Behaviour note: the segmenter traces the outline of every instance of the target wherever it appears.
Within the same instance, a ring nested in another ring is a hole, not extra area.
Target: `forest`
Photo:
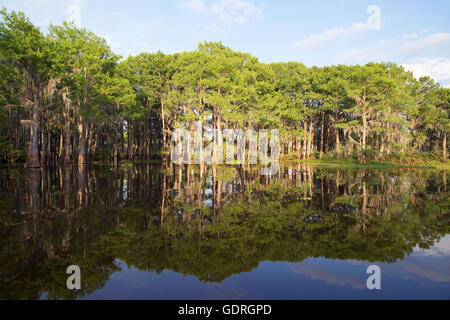
[[[253,55],[232,50],[219,42],[203,42],[194,51],[171,54],[145,53],[124,58],[114,53],[104,39],[71,23],[50,26],[45,34],[21,12],[8,12],[5,7],[0,13],[0,162],[10,164],[21,163],[33,168],[59,164],[101,162],[116,164],[122,161],[165,160],[173,147],[172,134],[176,128],[184,127],[192,132],[195,121],[201,121],[205,129],[278,129],[280,134],[280,158],[370,161],[403,161],[432,160],[447,161],[448,135],[450,131],[450,91],[429,77],[416,78],[401,66],[391,62],[317,67],[307,67],[299,62],[262,63]]]

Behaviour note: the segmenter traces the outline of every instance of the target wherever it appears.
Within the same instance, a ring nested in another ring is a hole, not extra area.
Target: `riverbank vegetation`
[[[39,167],[61,163],[110,162],[116,164],[123,160],[165,160],[173,146],[171,135],[180,125],[193,132],[194,121],[201,121],[206,129],[280,129],[280,155],[296,159],[312,159],[367,162],[374,161],[414,162],[447,161],[448,134],[450,130],[449,110],[450,92],[428,77],[418,79],[395,63],[369,63],[365,65],[308,67],[299,62],[262,63],[252,55],[235,51],[219,43],[204,42],[194,51],[171,54],[145,53],[123,59],[112,51],[105,40],[88,31],[67,23],[60,26],[51,26],[45,35],[21,13],[9,12],[3,8],[0,17],[0,161],[7,163],[24,163],[29,167]]]

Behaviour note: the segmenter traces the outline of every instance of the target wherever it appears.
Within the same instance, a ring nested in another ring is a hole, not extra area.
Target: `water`
[[[164,167],[160,165],[141,164],[114,168],[109,166],[69,167],[46,170],[27,170],[23,168],[0,168],[0,298],[9,299],[425,299],[450,299],[450,226],[449,171],[417,169],[399,169],[312,167],[298,164],[281,166],[278,176],[261,176],[258,168],[229,166],[200,170],[199,166],[183,167]],[[80,266],[82,289],[77,291],[68,290],[66,268],[73,264]],[[366,285],[368,266],[374,264],[381,268],[381,290],[369,290]]]

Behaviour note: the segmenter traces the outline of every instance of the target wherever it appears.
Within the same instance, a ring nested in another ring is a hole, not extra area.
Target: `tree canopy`
[[[219,42],[203,42],[194,51],[171,54],[143,53],[123,59],[112,52],[105,40],[86,30],[69,23],[51,27],[45,35],[22,14],[3,9],[0,13],[0,160],[8,163],[25,162],[30,168],[59,163],[105,161],[165,159],[173,145],[170,135],[176,128],[183,127],[192,132],[197,120],[206,128],[222,130],[234,128],[249,129],[280,129],[281,156],[300,159],[322,158],[329,159],[352,159],[361,161],[424,158],[447,159],[447,136],[450,129],[449,104],[449,89],[443,88],[428,77],[418,79],[395,63],[369,63],[365,65],[342,65],[309,68],[299,62],[260,63],[253,55],[232,50]]]

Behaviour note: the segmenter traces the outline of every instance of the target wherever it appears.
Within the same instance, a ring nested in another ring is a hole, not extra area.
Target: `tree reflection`
[[[85,296],[104,286],[110,275],[119,270],[117,258],[136,268],[159,273],[168,269],[206,281],[219,282],[234,274],[251,271],[262,261],[285,261],[298,262],[309,257],[394,262],[412,252],[414,247],[428,248],[438,239],[449,232],[449,200],[446,180],[449,172],[414,169],[393,169],[389,170],[318,168],[302,165],[281,167],[277,176],[261,176],[258,167],[159,166],[143,164],[135,166],[109,167],[68,166],[49,171],[14,169],[0,170],[0,298],[36,299],[44,297],[55,299],[68,299]],[[82,291],[71,291],[66,288],[66,267],[72,264],[79,265],[82,271]]]

